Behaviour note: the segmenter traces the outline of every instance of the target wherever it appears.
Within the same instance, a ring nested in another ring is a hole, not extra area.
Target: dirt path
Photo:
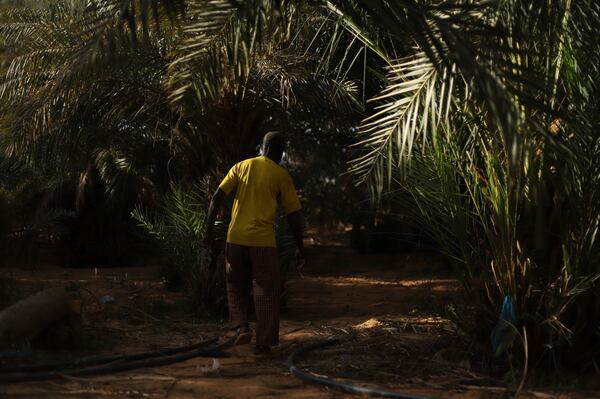
[[[255,357],[248,345],[230,349],[231,357],[218,359],[197,358],[174,365],[90,378],[66,378],[54,381],[0,386],[0,398],[123,397],[214,398],[319,398],[342,397],[346,395],[302,382],[291,375],[284,365],[287,356],[296,348],[319,339],[334,337],[342,339],[341,345],[314,353],[300,364],[314,372],[358,383],[438,398],[507,398],[499,368],[475,345],[459,334],[448,317],[453,313],[453,301],[459,289],[458,283],[440,270],[432,258],[424,255],[360,255],[348,248],[313,246],[310,251],[310,266],[304,279],[291,279],[287,287],[287,303],[281,325],[281,346],[267,357]],[[165,292],[150,268],[138,268],[69,270],[52,268],[31,274],[20,272],[20,281],[41,281],[45,286],[68,283],[80,285],[95,298],[110,293],[117,301],[111,305],[88,304],[88,341],[97,343],[96,354],[140,351],[195,342],[201,339],[218,335],[224,324],[193,321],[180,310],[182,295]],[[527,392],[521,397],[600,397],[596,391],[569,395],[567,387],[561,392]]]

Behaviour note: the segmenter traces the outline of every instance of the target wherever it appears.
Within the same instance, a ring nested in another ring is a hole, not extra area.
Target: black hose
[[[77,368],[85,366],[99,365],[119,361],[126,361],[139,360],[175,354],[205,347],[216,342],[217,338],[186,346],[170,348],[166,348],[155,351],[132,354],[113,355],[104,357],[83,358],[68,362],[60,362],[31,365],[24,365],[5,367],[0,367],[0,374],[23,372],[30,372]]]
[[[0,352],[0,359],[10,359],[25,358],[30,357],[32,356],[32,352],[28,350],[21,350],[23,351],[18,351]]]
[[[327,347],[338,344],[338,340],[332,340],[320,341],[307,346],[299,348],[288,357],[286,364],[293,375],[302,380],[345,392],[347,393],[401,399],[436,399],[431,397],[418,396],[375,388],[371,388],[347,383],[339,382],[329,378],[319,376],[302,370],[296,367],[294,363],[297,357],[304,355],[313,350]]]
[[[111,373],[134,370],[141,368],[163,366],[191,359],[197,357],[225,357],[228,355],[222,351],[232,346],[237,338],[236,334],[225,342],[210,349],[199,349],[180,354],[169,356],[164,356],[133,362],[129,361],[124,363],[111,363],[93,367],[81,368],[73,368],[61,370],[46,371],[33,373],[10,373],[0,375],[0,384],[45,380],[63,377],[64,376],[85,376]]]

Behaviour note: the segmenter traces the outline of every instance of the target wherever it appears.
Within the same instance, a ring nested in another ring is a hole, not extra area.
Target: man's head
[[[285,148],[285,141],[284,137],[281,133],[277,132],[268,132],[263,139],[262,150],[262,154],[277,163],[281,161]]]

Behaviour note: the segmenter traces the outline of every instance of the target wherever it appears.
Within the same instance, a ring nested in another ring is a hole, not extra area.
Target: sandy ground
[[[506,379],[504,366],[493,359],[488,349],[470,341],[456,329],[452,319],[456,298],[460,296],[460,286],[430,254],[361,255],[346,247],[313,245],[309,253],[309,265],[305,277],[292,276],[287,285],[286,304],[281,323],[281,345],[267,356],[254,356],[250,346],[238,346],[228,351],[229,358],[197,358],[173,365],[89,378],[64,377],[53,381],[6,385],[0,385],[0,398],[99,398],[103,397],[216,398],[335,398],[348,395],[305,383],[291,375],[285,365],[286,358],[297,348],[317,340],[335,337],[341,340],[339,345],[312,353],[298,364],[305,369],[341,380],[435,398],[512,398],[521,374],[515,372],[512,382]],[[77,285],[80,289],[84,312],[83,342],[78,351],[38,349],[35,354],[35,361],[46,361],[86,355],[134,352],[188,344],[223,334],[225,322],[196,320],[185,310],[183,294],[165,291],[154,268],[67,269],[48,267],[35,271],[17,271],[14,276],[29,290],[56,285]],[[562,381],[549,388],[539,383],[528,383],[520,398],[600,398],[600,391],[594,391],[588,378],[580,376],[569,381]],[[115,304],[100,304],[97,300],[104,295],[114,296]]]

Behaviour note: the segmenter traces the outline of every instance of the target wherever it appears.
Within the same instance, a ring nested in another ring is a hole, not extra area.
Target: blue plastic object
[[[500,356],[506,352],[513,342],[518,331],[516,326],[518,319],[516,309],[514,302],[510,296],[506,295],[504,299],[500,314],[500,318],[494,329],[492,331],[490,338],[493,352],[498,356]]]
[[[100,297],[99,299],[102,304],[105,304],[114,303],[115,301],[114,297],[107,295]]]

